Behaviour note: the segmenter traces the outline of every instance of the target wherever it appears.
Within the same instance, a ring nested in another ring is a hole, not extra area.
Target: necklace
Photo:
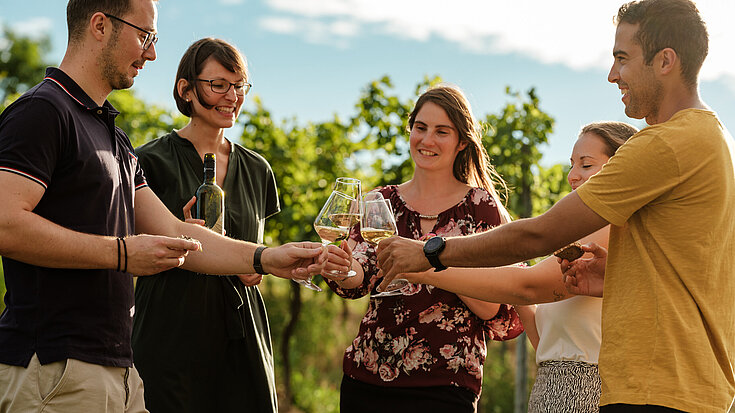
[[[429,215],[419,214],[419,216],[421,219],[434,220],[438,219],[438,215]]]

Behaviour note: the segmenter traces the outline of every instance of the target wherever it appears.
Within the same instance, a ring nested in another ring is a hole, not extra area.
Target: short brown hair
[[[133,8],[131,0],[69,0],[66,11],[67,15],[67,20],[69,43],[73,43],[81,39],[85,29],[91,17],[94,13],[101,12],[121,17],[127,14]]]
[[[708,52],[708,35],[706,26],[694,3],[689,0],[641,0],[627,3],[621,6],[615,20],[617,24],[623,23],[640,25],[634,39],[642,47],[646,64],[650,65],[657,52],[665,48],[672,48],[681,59],[682,77],[689,87],[696,87],[699,72]]]
[[[245,58],[236,47],[223,40],[215,38],[203,38],[193,43],[186,51],[182,57],[179,64],[173,90],[174,99],[180,112],[187,117],[191,117],[192,111],[192,103],[188,102],[179,94],[177,85],[180,79],[186,80],[188,84],[185,91],[191,90],[192,85],[196,85],[196,95],[199,102],[204,108],[212,108],[201,99],[201,82],[196,81],[208,59],[213,58],[229,71],[243,75],[244,81],[248,80],[247,64]]]
[[[586,133],[593,133],[601,138],[606,143],[606,149],[605,153],[609,157],[613,156],[619,147],[623,145],[631,136],[638,132],[637,128],[625,122],[606,121],[604,122],[594,122],[586,125],[580,130],[579,137]]]

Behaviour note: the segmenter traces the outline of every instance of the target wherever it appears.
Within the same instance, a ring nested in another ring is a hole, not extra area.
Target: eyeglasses
[[[232,83],[222,79],[206,80],[208,79],[197,79],[195,80],[209,83],[211,88],[212,92],[220,94],[226,94],[230,89],[230,87],[234,87],[235,92],[237,96],[242,96],[246,95],[249,91],[252,85],[247,82],[238,82]]]
[[[150,46],[157,43],[158,39],[157,35],[151,32],[141,28],[133,24],[113,15],[107,13],[103,13],[106,17],[117,20],[142,32],[146,35],[143,40],[142,47],[144,51],[149,50]]]

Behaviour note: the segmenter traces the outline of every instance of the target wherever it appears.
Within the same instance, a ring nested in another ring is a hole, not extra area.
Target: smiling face
[[[663,96],[663,87],[661,82],[656,76],[652,65],[645,65],[642,47],[633,39],[638,29],[638,25],[622,23],[617,26],[613,53],[614,61],[608,76],[608,81],[617,84],[623,95],[622,100],[625,106],[625,112],[627,116],[637,119],[645,118],[648,124],[658,123],[657,119]]]
[[[436,170],[446,169],[451,173],[456,155],[465,147],[465,143],[460,144],[456,127],[449,118],[443,108],[430,101],[426,101],[417,114],[412,128],[410,132],[410,150],[411,156],[417,168]]]
[[[198,83],[187,91],[184,97],[192,102],[192,119],[197,122],[201,122],[218,129],[229,128],[233,126],[238,116],[245,96],[236,95],[235,88],[231,86],[227,92],[223,94],[213,92],[208,82],[194,81]],[[229,70],[216,60],[211,57],[205,61],[201,72],[197,78],[209,80],[221,79],[231,83],[243,82],[247,80],[242,75]],[[212,108],[203,107],[196,98],[198,92],[204,102]]]
[[[601,170],[603,166],[610,158],[607,154],[609,150],[607,143],[600,137],[596,134],[591,132],[586,132],[579,137],[573,148],[572,154],[570,159],[571,163],[571,168],[568,174],[567,179],[573,190],[575,190],[590,178]]]
[[[103,79],[107,82],[111,90],[127,89],[133,85],[134,79],[147,61],[152,61],[156,59],[156,45],[151,45],[147,50],[143,50],[143,41],[146,36],[145,33],[128,25],[109,18],[110,29],[112,33],[110,38],[98,57],[98,63],[101,69]],[[119,17],[131,23],[155,34],[157,25],[157,8],[152,0],[134,0],[131,12]]]

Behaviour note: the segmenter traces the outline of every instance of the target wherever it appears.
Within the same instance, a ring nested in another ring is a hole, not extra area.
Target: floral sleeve
[[[483,328],[487,338],[497,341],[504,341],[514,339],[524,331],[519,315],[513,306],[506,304],[501,304],[497,314],[492,318],[486,321],[485,322]]]

